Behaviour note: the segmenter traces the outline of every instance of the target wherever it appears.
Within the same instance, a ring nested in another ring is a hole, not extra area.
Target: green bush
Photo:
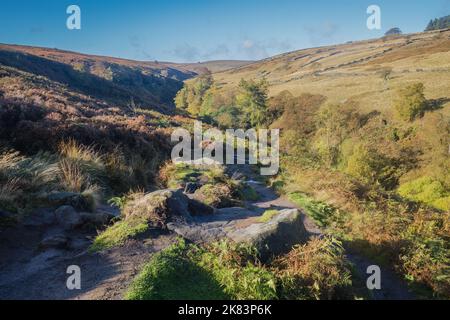
[[[388,190],[396,187],[398,183],[397,170],[395,165],[395,161],[379,153],[374,149],[364,144],[360,144],[355,147],[351,156],[349,157],[345,171],[348,174],[354,177],[360,181],[368,185],[373,186],[379,185]]]
[[[395,103],[395,107],[397,111],[401,118],[407,121],[413,121],[415,118],[423,116],[427,108],[427,103],[426,99],[424,95],[424,85],[421,83],[417,83],[408,86],[398,91],[398,95],[397,99]]]
[[[412,181],[401,185],[398,189],[398,192],[401,196],[410,200],[424,203],[444,211],[450,211],[450,190],[447,190],[442,182],[431,177],[422,177]]]

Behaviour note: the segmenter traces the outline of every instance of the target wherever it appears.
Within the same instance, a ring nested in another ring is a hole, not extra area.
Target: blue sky
[[[183,62],[193,62],[220,59],[259,59],[292,50],[363,39],[379,37],[389,28],[397,26],[407,33],[422,31],[430,19],[450,14],[450,0],[311,0],[307,1],[297,0],[143,0],[0,0],[0,42],[56,48],[86,53],[121,57],[139,60],[153,60]],[[380,5],[382,16],[382,31],[369,31],[366,26],[366,8],[373,4]],[[73,3],[81,7],[82,29],[69,31],[66,27],[66,8]]]

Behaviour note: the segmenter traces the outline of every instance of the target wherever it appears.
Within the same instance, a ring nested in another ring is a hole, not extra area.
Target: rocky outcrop
[[[136,220],[144,221],[153,227],[160,227],[165,228],[168,223],[172,223],[185,224],[192,223],[195,216],[199,216],[210,215],[214,213],[214,209],[209,206],[187,196],[180,190],[174,190],[166,189],[142,195],[138,195],[133,199],[127,203],[123,211],[124,219],[129,221]]]

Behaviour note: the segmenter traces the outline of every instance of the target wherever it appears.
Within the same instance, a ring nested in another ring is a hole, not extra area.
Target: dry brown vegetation
[[[42,192],[66,191],[108,196],[125,193],[132,189],[151,189],[159,167],[169,156],[171,147],[169,136],[171,127],[182,125],[188,121],[186,117],[174,114],[170,106],[174,95],[182,84],[177,80],[159,77],[159,86],[165,87],[162,91],[145,81],[141,84],[148,94],[137,91],[129,91],[121,80],[110,80],[101,77],[91,70],[80,72],[73,68],[76,59],[87,59],[86,56],[45,49],[6,47],[1,45],[0,54],[0,141],[1,161],[10,166],[2,171],[1,201],[3,210],[20,211],[31,205],[37,205],[35,200],[42,197]],[[135,66],[130,62],[113,59],[115,63],[124,63],[120,66],[123,77],[125,72],[139,72],[126,69]],[[93,60],[100,64],[112,62],[98,57]],[[157,97],[162,94],[168,103],[161,102]],[[36,164],[33,168],[25,168],[28,162]],[[30,175],[36,176],[33,181],[28,182]],[[140,98],[133,98],[136,93]]]

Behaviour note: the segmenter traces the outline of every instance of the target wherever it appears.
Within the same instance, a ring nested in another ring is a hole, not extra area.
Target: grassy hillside
[[[326,95],[330,103],[340,103],[350,99],[359,102],[361,107],[368,112],[375,110],[389,113],[392,108],[390,103],[394,89],[403,84],[420,80],[426,86],[426,95],[431,99],[447,98],[450,87],[448,75],[450,69],[450,31],[440,32],[433,32],[407,35],[396,37],[370,40],[338,45],[297,51],[278,56],[234,70],[214,74],[215,81],[224,91],[234,89],[241,79],[268,79],[270,96],[274,96],[285,90],[289,90],[292,94],[297,96],[303,93]],[[383,77],[385,70],[391,71],[387,82]],[[447,107],[450,102],[446,101]]]

